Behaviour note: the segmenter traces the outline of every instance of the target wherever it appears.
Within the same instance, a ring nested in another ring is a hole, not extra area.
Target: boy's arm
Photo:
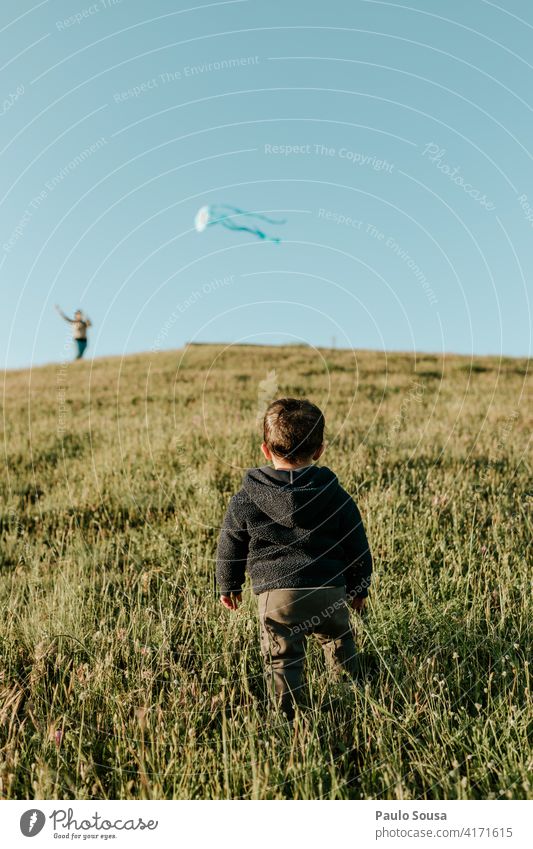
[[[231,500],[226,513],[219,537],[217,552],[216,573],[217,586],[222,595],[228,595],[232,593],[240,593],[244,582],[249,543],[249,536],[244,519],[239,519],[238,502],[235,495]]]
[[[371,579],[372,567],[372,558],[367,538],[359,509],[351,497],[346,492],[346,499],[341,514],[341,526],[342,542],[347,558],[347,566],[345,572],[347,593],[352,599],[363,599],[367,597]]]

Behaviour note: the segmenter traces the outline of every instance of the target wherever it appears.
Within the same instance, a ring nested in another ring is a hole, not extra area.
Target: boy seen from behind
[[[261,648],[268,684],[282,710],[291,720],[303,687],[303,672],[307,637],[313,633],[322,645],[328,664],[338,674],[355,675],[355,641],[348,608],[363,611],[372,573],[372,558],[359,510],[351,497],[340,485],[336,476],[330,469],[313,465],[324,452],[324,416],[317,406],[306,400],[282,398],[269,405],[264,418],[264,439],[261,448],[266,460],[274,465],[247,470],[242,488],[230,501],[220,534],[217,555],[217,580],[221,603],[230,610],[236,609],[241,600],[241,590],[247,572],[258,600]]]

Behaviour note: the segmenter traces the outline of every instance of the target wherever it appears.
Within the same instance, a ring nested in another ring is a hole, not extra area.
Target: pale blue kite
[[[250,212],[225,204],[204,205],[198,211],[195,217],[194,223],[196,231],[201,233],[209,226],[220,224],[228,229],[235,231],[244,231],[256,236],[261,239],[278,243],[282,242],[280,238],[270,236],[257,226],[249,226],[235,219],[250,218],[276,225],[284,224],[286,220],[276,220],[262,214]]]

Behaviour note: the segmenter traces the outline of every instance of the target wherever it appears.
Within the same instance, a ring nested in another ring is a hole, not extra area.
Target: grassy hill
[[[531,720],[530,667],[531,588],[525,553],[531,540],[531,457],[527,454],[532,422],[526,418],[527,360],[341,351],[298,347],[283,348],[195,346],[186,350],[55,365],[4,374],[3,438],[0,660],[0,797],[5,798],[532,798],[532,765],[527,733]],[[367,615],[357,621],[361,687],[352,700],[328,681],[317,646],[309,646],[310,706],[292,732],[265,709],[254,597],[247,588],[244,605],[234,616],[221,608],[212,589],[217,531],[230,495],[238,488],[244,467],[261,464],[257,418],[270,394],[308,396],[325,410],[329,444],[322,462],[332,467],[359,503],[374,554],[376,573]]]

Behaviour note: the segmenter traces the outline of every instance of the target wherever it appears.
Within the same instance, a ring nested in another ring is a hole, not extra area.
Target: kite
[[[248,232],[264,240],[278,243],[282,240],[277,237],[272,237],[268,235],[258,226],[248,226],[235,220],[238,218],[251,218],[266,222],[270,224],[279,225],[286,223],[285,220],[276,220],[262,214],[250,212],[225,204],[219,204],[215,205],[207,205],[200,208],[196,214],[194,221],[194,225],[197,232],[201,233],[209,226],[220,224],[228,229],[235,231],[243,231]]]

